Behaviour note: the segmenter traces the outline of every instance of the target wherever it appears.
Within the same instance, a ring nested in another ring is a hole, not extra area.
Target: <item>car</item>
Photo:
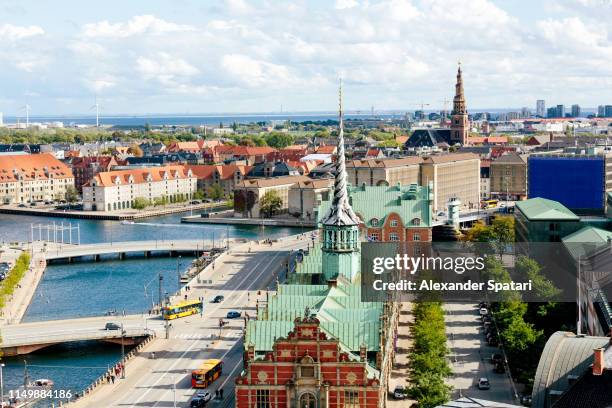
[[[522,395],[520,398],[520,403],[524,406],[531,407],[532,403],[532,396],[530,395]]]
[[[202,398],[196,397],[192,399],[190,403],[190,408],[198,408],[205,407],[207,402]]]
[[[446,214],[445,212],[438,212],[437,216],[439,217],[443,217],[447,215]]]
[[[477,385],[478,389],[483,390],[489,390],[490,388],[490,383],[488,379],[489,378],[483,377],[481,378],[480,378]]]
[[[193,200],[192,199],[191,204],[194,205],[200,204],[200,201],[198,200]]]
[[[35,202],[30,202],[30,206],[35,206],[38,204]]]
[[[504,359],[502,354],[498,353],[493,353],[491,357],[491,362],[492,364],[503,363]]]
[[[219,303],[223,302],[224,298],[224,296],[222,295],[218,295],[213,298],[212,303]]]
[[[105,326],[105,330],[120,330],[121,328],[122,327],[118,324],[113,322],[107,322]]]
[[[241,313],[237,311],[229,311],[226,316],[227,319],[232,319],[239,318],[241,315]]]
[[[199,398],[203,399],[206,402],[210,401],[212,398],[212,396],[210,392],[206,391],[201,391],[196,394],[196,397]]]
[[[497,337],[491,336],[487,341],[489,346],[493,347],[497,347],[499,343],[497,339]]]
[[[398,385],[399,386],[396,386],[393,392],[393,395],[394,399],[398,400],[402,400],[406,398],[406,396],[404,388]]]
[[[18,206],[18,207],[23,208],[27,207],[26,206],[26,204],[22,203],[21,202]]]
[[[494,371],[496,373],[501,374],[505,373],[505,367],[503,363],[500,362],[495,364]]]
[[[481,316],[485,316],[489,313],[487,308],[483,307],[479,309],[479,313]]]

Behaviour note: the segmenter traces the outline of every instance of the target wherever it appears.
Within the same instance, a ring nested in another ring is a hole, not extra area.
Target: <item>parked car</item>
[[[491,362],[492,364],[503,363],[504,357],[503,359],[503,355],[499,353],[493,353],[491,357]]]
[[[394,399],[398,400],[402,400],[406,398],[405,388],[404,390],[404,388],[400,386],[396,386],[393,392],[393,395]]]
[[[241,315],[241,313],[237,311],[229,311],[226,316],[227,319],[232,319],[239,318]]]
[[[497,347],[499,344],[497,337],[493,336],[492,336],[487,339],[487,341],[489,346],[493,347]]]
[[[105,326],[105,330],[120,330],[121,328],[122,327],[118,324],[113,322],[107,322]]]
[[[503,363],[499,362],[500,363],[496,363],[494,367],[494,372],[500,374],[506,373],[505,372],[505,367]]]
[[[190,403],[190,408],[201,408],[206,406],[207,401],[206,401],[202,398],[196,397],[192,399]]]
[[[483,377],[479,379],[477,387],[481,390],[489,390],[490,388],[490,383],[488,379],[489,378]]]
[[[17,206],[21,208],[27,207],[26,206],[26,204],[22,203],[21,203]]]
[[[485,316],[489,314],[488,309],[484,307],[480,308],[479,312],[481,316]]]
[[[200,204],[200,201],[198,200],[193,200],[192,199],[191,204],[194,205]]]
[[[210,392],[206,391],[201,391],[196,394],[196,397],[199,398],[203,399],[206,402],[210,401],[212,398],[212,396]]]
[[[213,298],[212,303],[220,303],[224,300],[224,296],[222,295],[218,295]]]

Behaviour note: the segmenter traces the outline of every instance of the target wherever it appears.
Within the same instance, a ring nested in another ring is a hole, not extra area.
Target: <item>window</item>
[[[256,408],[268,408],[271,406],[270,401],[270,390],[261,389],[257,389],[259,390],[256,390]]]
[[[300,396],[300,399],[299,408],[315,408],[316,406],[316,400],[314,395],[310,393],[305,393]]]
[[[375,231],[377,232],[370,232],[368,236],[368,240],[371,241],[379,241],[380,239],[380,237],[379,232]]]
[[[359,399],[358,392],[356,391],[345,391],[344,394],[344,408],[358,408],[359,406]]]
[[[390,226],[393,227],[397,227],[398,225],[398,220],[394,219],[392,221],[391,219]]]
[[[411,222],[413,226],[420,226],[420,224],[421,220],[418,218],[414,218]]]
[[[301,377],[306,377],[310,378],[314,377],[314,367],[312,366],[302,366],[300,371]]]
[[[397,242],[399,241],[399,237],[397,233],[390,233],[389,236],[389,240],[393,242]]]
[[[414,233],[413,236],[413,241],[420,241],[420,234],[418,233]]]
[[[371,225],[374,226],[378,226],[379,220],[376,218],[372,218],[371,221]]]

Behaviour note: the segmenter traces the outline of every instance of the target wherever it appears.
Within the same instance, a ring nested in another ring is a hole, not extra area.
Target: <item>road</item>
[[[154,330],[159,336],[164,333],[163,320],[158,317],[152,318],[140,315],[122,317],[100,317],[50,321],[44,321],[2,326],[2,348],[27,345],[48,344],[75,341],[90,340],[121,337],[120,330],[105,330],[105,323],[110,322],[123,323],[126,337],[150,335]]]
[[[266,300],[266,289],[275,285],[275,272],[279,270],[289,250],[307,246],[308,241],[291,237],[271,246],[260,244],[252,246],[252,253],[248,250],[250,243],[233,247],[230,254],[218,260],[213,271],[202,279],[212,279],[212,284],[192,284],[188,297],[195,298],[203,295],[207,302],[217,294],[224,295],[224,301],[218,304],[206,303],[203,316],[191,316],[173,321],[169,339],[159,338],[146,347],[144,351],[126,366],[127,378],[100,387],[91,394],[70,405],[76,407],[173,407],[175,399],[178,407],[186,406],[195,393],[190,384],[191,370],[196,368],[204,359],[221,358],[224,362],[222,377],[208,388],[212,395],[217,388],[224,388],[225,401],[213,401],[209,406],[223,408],[232,404],[234,377],[242,371],[242,336],[245,322],[242,318],[233,320],[220,331],[219,318],[225,318],[228,311],[234,310],[256,316],[256,302]],[[150,352],[155,352],[156,358],[150,359]]]
[[[444,303],[446,328],[453,373],[448,383],[454,387],[454,399],[463,396],[510,404],[518,404],[514,397],[512,384],[507,374],[494,373],[494,367],[490,360],[492,353],[500,353],[498,348],[488,346],[483,331],[478,306],[474,304]],[[490,390],[479,390],[476,385],[480,377],[485,377],[489,379],[491,386]]]

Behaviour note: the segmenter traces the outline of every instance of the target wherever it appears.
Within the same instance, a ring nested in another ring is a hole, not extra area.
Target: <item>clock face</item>
[[[264,371],[260,371],[259,373],[258,371],[257,377],[260,383],[266,383],[268,379],[268,374]]]
[[[356,374],[351,372],[347,374],[347,381],[349,384],[353,384],[355,383],[357,379],[357,375]]]

